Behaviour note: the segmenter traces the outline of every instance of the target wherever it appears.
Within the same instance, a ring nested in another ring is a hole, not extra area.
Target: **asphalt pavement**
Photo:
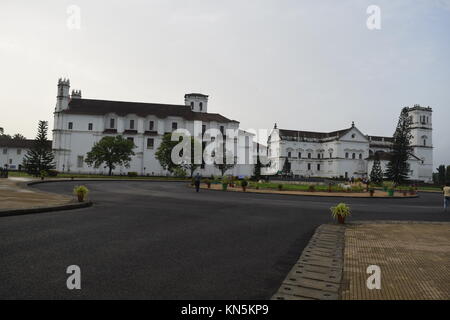
[[[442,195],[425,192],[415,199],[348,199],[212,191],[206,190],[196,193],[184,183],[143,181],[127,182],[98,181],[94,182],[60,182],[35,185],[40,190],[70,195],[74,185],[84,184],[91,190],[90,198],[95,203],[91,208],[0,218],[0,299],[268,299],[275,293],[319,225],[333,222],[329,208],[342,201],[351,206],[353,213],[349,220],[403,220],[450,221],[450,212],[444,213],[442,207]],[[66,268],[71,265],[78,265],[81,270],[81,290],[68,290]]]

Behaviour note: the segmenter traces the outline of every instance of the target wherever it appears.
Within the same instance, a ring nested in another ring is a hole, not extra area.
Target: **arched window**
[[[317,171],[320,171],[321,169],[321,165],[319,164],[317,164]]]
[[[352,155],[352,159],[356,159],[356,153],[353,153]]]
[[[308,163],[308,171],[311,170],[311,165],[312,164]]]
[[[346,157],[348,160],[349,156],[349,154],[348,151],[345,155],[345,159]]]
[[[423,141],[424,146],[427,146],[427,142],[425,138]]]
[[[359,159],[362,160],[363,156],[362,154],[359,154]]]
[[[201,102],[199,103],[200,111],[204,110],[203,109],[203,103]]]
[[[308,159],[311,159],[312,155],[311,153],[308,153]]]
[[[190,103],[191,107],[191,110],[195,109],[194,108],[194,102],[192,102]]]
[[[288,158],[291,158],[291,152],[288,152]]]
[[[302,153],[300,151],[298,154],[298,158],[301,159],[302,155]]]

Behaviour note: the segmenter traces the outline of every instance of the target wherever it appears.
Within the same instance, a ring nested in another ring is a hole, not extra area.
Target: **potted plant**
[[[224,177],[223,176],[222,183],[222,189],[223,191],[227,191],[228,184],[228,180]]]
[[[339,203],[337,206],[333,207],[330,208],[333,218],[337,219],[340,224],[344,224],[345,222],[346,217],[350,215],[351,213],[350,207],[349,207],[344,203]]]
[[[83,186],[75,186],[73,192],[74,190],[74,194],[77,195],[78,199],[79,202],[83,202],[85,197],[86,197],[89,191],[87,187]]]
[[[241,186],[243,190],[243,192],[246,192],[246,189],[248,185],[247,179],[246,181],[245,179],[241,181]]]

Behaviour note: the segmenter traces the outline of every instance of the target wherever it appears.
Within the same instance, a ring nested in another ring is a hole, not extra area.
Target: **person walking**
[[[444,211],[446,212],[448,207],[450,203],[450,186],[447,184],[446,184],[443,189],[444,197]]]
[[[196,192],[199,192],[201,180],[201,177],[199,173],[196,173],[194,180],[194,184],[195,186]]]

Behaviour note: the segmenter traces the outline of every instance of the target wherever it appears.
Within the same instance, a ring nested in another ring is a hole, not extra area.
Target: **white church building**
[[[383,171],[385,173],[389,160],[393,141],[392,137],[369,136],[361,132],[353,123],[350,128],[332,132],[314,132],[280,129],[275,126],[268,138],[267,150],[271,165],[263,171],[266,175],[273,175],[285,173],[300,177],[351,178],[364,178],[369,176],[376,156],[380,159]],[[432,121],[432,108],[416,105],[408,110],[413,123],[412,130],[413,137],[412,142],[413,151],[410,155],[410,180],[432,182],[433,162]]]
[[[239,134],[234,140],[236,153],[251,155],[252,149],[255,145],[254,135],[239,129],[239,122],[228,118],[220,114],[208,112],[208,96],[200,93],[192,93],[184,95],[184,105],[178,105],[86,99],[82,98],[80,90],[73,90],[70,95],[70,81],[65,79],[59,79],[57,91],[57,101],[54,114],[53,149],[55,155],[56,169],[61,172],[107,174],[109,169],[102,167],[96,169],[85,164],[86,155],[92,148],[94,144],[106,136],[121,135],[135,144],[134,154],[129,168],[119,167],[114,170],[113,174],[126,174],[130,172],[135,172],[140,175],[164,175],[169,174],[161,166],[155,155],[164,135],[178,129],[184,128],[194,135],[194,125],[200,132],[200,136],[212,129],[220,133],[226,134],[228,130],[233,130]],[[228,175],[241,176],[252,176],[254,166],[248,160],[245,164],[237,164],[225,173]],[[220,175],[220,170],[212,165],[202,164],[198,171],[203,175]]]

